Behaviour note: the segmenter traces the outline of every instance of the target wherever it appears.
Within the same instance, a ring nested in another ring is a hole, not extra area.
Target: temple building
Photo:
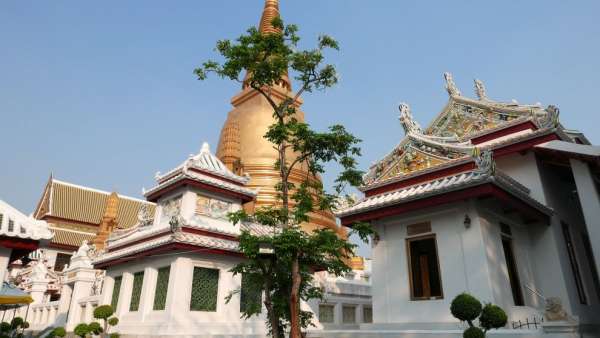
[[[566,129],[558,121],[558,107],[497,102],[488,96],[482,82],[475,79],[476,99],[463,96],[447,72],[445,76],[449,101],[427,128],[422,128],[414,118],[407,104],[400,104],[400,122],[406,135],[391,152],[371,167],[365,177],[364,198],[338,213],[342,224],[350,226],[357,221],[369,221],[380,234],[373,242],[373,324],[360,327],[366,329],[456,329],[458,323],[448,309],[453,298],[463,292],[471,293],[481,300],[499,305],[507,311],[510,321],[542,319],[547,301],[559,299],[570,318],[584,326],[600,323],[600,281],[598,275],[600,259],[600,201],[598,193],[600,161],[600,148],[591,145],[582,133]]]

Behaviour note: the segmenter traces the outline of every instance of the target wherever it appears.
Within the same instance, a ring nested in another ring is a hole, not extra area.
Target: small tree
[[[12,338],[22,337],[24,335],[20,332],[29,327],[29,323],[25,321],[20,317],[15,317],[9,322],[4,322],[0,323],[0,338],[5,338],[3,337]]]
[[[111,305],[102,305],[94,309],[93,315],[95,319],[99,319],[103,321],[103,327],[100,332],[105,337],[109,337],[108,331],[110,326],[116,326],[118,323],[118,317],[113,317],[114,311]]]
[[[225,59],[222,63],[208,61],[195,71],[199,79],[205,79],[208,73],[215,73],[219,76],[242,83],[258,93],[265,99],[273,110],[273,123],[266,132],[265,138],[272,143],[278,157],[273,167],[279,172],[278,201],[276,206],[257,208],[252,215],[240,211],[229,215],[232,222],[237,223],[249,221],[271,226],[277,229],[272,236],[257,236],[247,232],[241,233],[239,248],[248,259],[231,270],[236,274],[244,274],[253,289],[264,291],[264,303],[267,313],[267,324],[273,337],[280,338],[287,327],[292,338],[300,338],[301,328],[307,328],[312,322],[312,312],[301,311],[299,302],[322,297],[322,291],[312,283],[314,269],[319,268],[335,275],[340,275],[350,270],[345,261],[353,252],[356,246],[341,238],[331,229],[319,229],[309,233],[302,230],[301,225],[309,220],[309,214],[318,210],[331,211],[337,199],[347,185],[356,186],[362,184],[362,173],[356,167],[356,156],[360,156],[359,140],[340,125],[334,125],[325,132],[315,132],[308,124],[298,120],[297,111],[298,101],[303,94],[333,86],[337,83],[337,74],[333,65],[323,63],[326,50],[338,50],[338,42],[326,35],[319,37],[316,49],[300,50],[298,44],[297,25],[284,25],[280,17],[275,17],[271,23],[275,32],[262,33],[255,28],[250,28],[234,42],[227,40],[218,41],[216,49]],[[336,179],[335,194],[327,193],[316,177],[324,173],[324,167],[329,161],[341,165],[341,172]],[[299,83],[299,89],[295,94],[282,98],[272,91],[289,74]],[[306,165],[310,174],[299,183],[291,183],[290,176],[295,168]],[[364,240],[374,233],[370,225],[361,223],[353,226],[354,231]],[[260,307],[255,304],[243,310],[243,316],[249,317],[260,312]],[[272,251],[272,255],[265,255],[265,245]]]
[[[86,338],[90,332],[90,328],[87,324],[83,323],[81,323],[74,327],[74,334],[81,338]]]
[[[484,338],[488,330],[501,328],[505,326],[507,322],[507,315],[500,307],[489,303],[482,307],[481,303],[479,300],[467,293],[462,293],[455,297],[451,304],[451,312],[454,317],[460,320],[468,323],[469,327],[464,331],[463,336],[465,338]],[[478,317],[481,328],[474,325],[474,322]]]

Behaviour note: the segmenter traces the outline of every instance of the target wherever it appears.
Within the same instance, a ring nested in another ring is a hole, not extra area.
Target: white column
[[[588,164],[584,162],[574,159],[570,159],[571,166],[576,185],[579,198],[592,248],[597,271],[600,271],[600,198]]]
[[[343,323],[343,311],[342,304],[343,303],[339,302],[335,304],[334,309],[334,324],[338,324],[338,325]]]
[[[0,283],[4,281],[8,270],[8,266],[10,258],[12,251],[12,249],[3,247],[0,247]]]
[[[81,318],[81,312],[82,310],[79,304],[79,300],[90,295],[91,293],[91,289],[95,280],[95,270],[90,268],[76,268],[68,271],[68,283],[73,285],[70,304],[66,326],[66,331],[72,331],[79,322]]]
[[[119,296],[117,304],[117,309],[115,309],[115,312],[119,318],[129,311],[130,304],[132,291],[133,281],[133,274],[129,272],[125,272],[122,276],[122,279]]]
[[[152,311],[154,298],[154,293],[156,285],[157,275],[157,270],[153,268],[147,267],[144,271],[144,277],[140,299],[139,309],[138,310],[140,313],[142,322],[144,322],[145,316]]]
[[[182,314],[189,312],[190,303],[189,302],[191,282],[193,273],[193,270],[191,266],[191,261],[189,258],[179,257],[171,264],[171,269],[168,288],[166,309],[169,314],[169,323],[176,323],[179,321]]]
[[[48,281],[46,280],[33,280],[32,282],[30,296],[31,296],[33,300],[33,304],[41,304],[44,300],[44,296],[47,289]]]
[[[58,308],[57,306],[56,322],[57,326],[64,326],[67,320],[67,316],[71,302],[72,290],[72,286],[67,284],[63,282],[61,289],[61,295],[59,301]]]

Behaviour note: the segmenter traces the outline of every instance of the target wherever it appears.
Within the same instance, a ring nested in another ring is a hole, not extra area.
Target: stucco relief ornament
[[[475,79],[474,82],[475,92],[479,100],[487,100],[487,96],[486,91],[484,84],[481,80],[477,79]]]
[[[138,213],[137,218],[138,216],[138,221],[140,226],[147,226],[152,224],[153,219],[148,206],[147,204],[142,204]]]
[[[444,76],[446,83],[446,89],[451,96],[461,96],[461,92],[460,91],[454,82],[452,74],[448,72],[444,72]]]
[[[492,175],[495,170],[495,163],[493,159],[493,152],[490,150],[488,150],[481,152],[475,147],[474,153],[475,159],[475,163],[477,167],[474,171],[477,173],[484,175]]]
[[[169,222],[171,232],[176,233],[180,231],[183,223],[183,218],[180,216],[172,216]]]
[[[539,117],[537,121],[540,128],[554,128],[558,126],[559,122],[559,116],[560,112],[559,108],[553,105],[549,105],[544,111],[546,113]]]
[[[413,133],[422,134],[422,130],[420,125],[414,119],[411,113],[410,106],[406,103],[402,102],[399,106],[400,113],[399,118],[401,124],[406,134]]]
[[[43,261],[42,259],[39,259],[33,267],[31,272],[30,277],[32,281],[42,281],[46,280],[46,277],[48,273],[48,269],[46,265]]]
[[[561,299],[557,297],[551,297],[546,299],[545,310],[544,316],[547,321],[568,321],[570,318],[566,311],[563,308]]]

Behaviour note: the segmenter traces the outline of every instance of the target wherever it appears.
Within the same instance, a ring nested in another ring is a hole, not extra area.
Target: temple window
[[[373,322],[372,315],[372,307],[368,306],[364,306],[363,309],[363,322],[366,323],[371,323]]]
[[[111,298],[111,304],[112,308],[116,311],[118,303],[120,290],[122,282],[122,276],[119,276],[114,278],[114,285]]]
[[[587,304],[587,299],[581,276],[573,241],[572,242],[571,234],[569,229],[569,225],[564,222],[561,222],[562,229],[566,247],[568,254],[572,272],[578,294],[580,303],[583,304]]]
[[[8,232],[13,232],[14,230],[14,221],[11,219],[9,219],[8,222]]]
[[[500,222],[502,242],[503,249],[505,257],[510,284],[513,297],[514,305],[517,306],[525,306],[524,301],[522,293],[518,270],[515,257],[516,257],[513,248],[512,231],[509,225]]]
[[[130,304],[129,311],[138,311],[140,302],[141,295],[144,276],[144,271],[142,271],[134,273],[134,277],[132,289],[131,300]]]
[[[596,266],[596,262],[593,254],[592,247],[589,236],[585,232],[582,236],[582,240],[585,252],[591,272],[594,285],[598,299],[600,300],[600,278]]]
[[[322,323],[333,323],[334,321],[334,306],[332,305],[324,304],[320,304],[319,307],[319,321]]]
[[[439,261],[435,234],[413,238],[406,239],[408,257],[409,277],[411,296],[411,300],[420,300],[439,299],[443,298],[442,284],[441,279]]]
[[[342,322],[345,324],[352,324],[356,323],[356,306],[352,305],[343,305],[342,310]]]
[[[250,285],[247,274],[242,274],[241,286],[240,295],[240,312],[245,312],[253,307],[257,307],[258,312],[261,313],[262,290],[258,288],[254,288]]]
[[[71,255],[62,253],[57,253],[57,254],[54,266],[54,271],[63,271],[64,268],[66,264],[69,264],[71,257]]]
[[[200,267],[194,267],[192,285],[190,308],[191,311],[200,311],[215,312],[217,307],[219,272],[220,270]]]
[[[0,215],[0,229],[4,228],[3,227],[3,222],[4,216],[1,212]]]
[[[157,279],[154,298],[153,310],[165,310],[168,286],[170,274],[170,266],[166,266],[168,267],[163,267],[158,269]]]

